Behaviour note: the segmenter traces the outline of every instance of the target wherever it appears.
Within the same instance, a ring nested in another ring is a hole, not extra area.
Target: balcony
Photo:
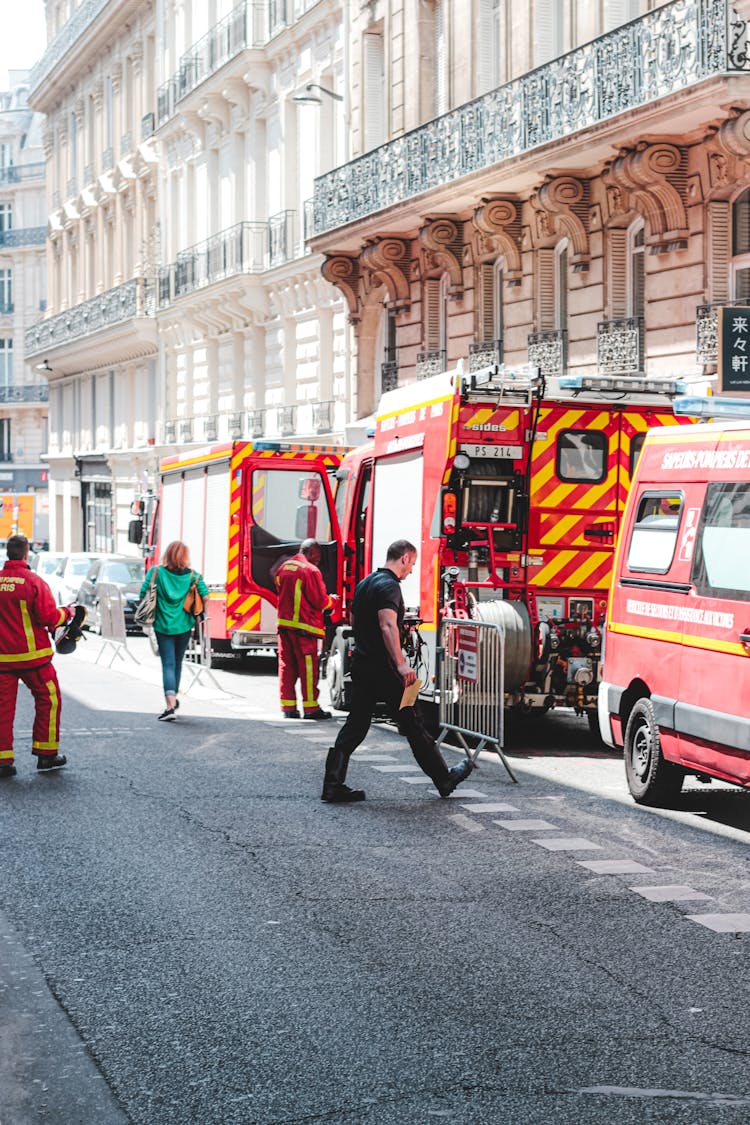
[[[266,268],[268,233],[267,224],[244,222],[181,252],[174,263],[159,272],[159,309],[165,308],[179,298],[229,277],[262,272]]]
[[[49,399],[49,389],[46,382],[38,384],[20,385],[0,386],[0,405],[13,404],[34,404],[47,403]]]
[[[294,231],[296,215],[294,211],[286,210],[269,218],[268,225],[269,266],[273,267],[293,259],[295,255],[295,244]]]
[[[718,361],[718,308],[723,307],[748,307],[750,301],[743,299],[739,299],[701,305],[696,308],[696,357],[697,363],[705,365],[715,365]]]
[[[33,246],[44,246],[46,239],[46,227],[34,227],[32,228],[22,228],[0,231],[0,249],[9,249]]]
[[[44,162],[39,162],[26,165],[13,166],[0,168],[0,186],[23,183],[33,181],[44,181],[46,173],[46,166]]]
[[[474,372],[490,366],[502,364],[503,360],[503,339],[475,342],[469,344],[469,372]]]
[[[384,393],[398,388],[398,365],[397,361],[386,361],[381,364],[381,391]]]
[[[156,125],[155,113],[147,113],[141,118],[140,133],[140,138],[142,142],[147,140],[154,135]]]
[[[597,327],[597,365],[599,373],[635,373],[644,371],[643,320],[640,316],[600,322]]]
[[[159,128],[177,111],[179,102],[245,49],[262,46],[268,39],[265,20],[265,5],[257,2],[249,3],[243,0],[230,14],[219,22],[180,59],[179,70],[157,90],[157,121]]]
[[[541,374],[547,376],[556,376],[564,373],[567,361],[567,330],[549,330],[528,335],[528,353],[529,363],[539,368]]]
[[[251,437],[256,438],[261,437],[265,434],[266,412],[264,409],[259,409],[248,412],[247,421],[247,429]]]
[[[43,55],[30,71],[30,89],[29,96],[32,103],[37,89],[53,71],[57,70],[62,59],[70,51],[108,4],[110,0],[83,0],[52,42],[48,46]]]
[[[313,419],[313,428],[316,434],[326,434],[332,432],[334,420],[334,403],[331,399],[314,404],[312,413]]]
[[[25,355],[28,362],[40,356],[47,359],[56,377],[79,372],[88,368],[153,354],[156,350],[155,312],[153,289],[144,278],[135,278],[102,294],[39,322],[25,332]]]
[[[713,77],[750,72],[747,26],[726,0],[675,0],[418,128],[316,179],[314,189],[315,237],[401,204],[426,192],[434,191],[597,125],[616,116],[668,97]]]
[[[445,350],[435,350],[433,351],[417,353],[416,368],[416,379],[419,380],[425,379],[437,374],[444,372],[446,368],[446,354]]]
[[[296,406],[288,406],[278,408],[278,426],[281,437],[288,437],[294,435],[296,428],[296,416],[297,410]]]

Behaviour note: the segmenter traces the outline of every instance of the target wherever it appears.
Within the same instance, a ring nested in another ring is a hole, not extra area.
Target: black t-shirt
[[[404,603],[399,580],[389,568],[381,568],[371,574],[360,582],[356,588],[352,606],[354,625],[355,654],[369,661],[380,663],[391,663],[386,649],[378,617],[379,609],[392,609],[397,615],[398,627],[400,632],[404,616]]]

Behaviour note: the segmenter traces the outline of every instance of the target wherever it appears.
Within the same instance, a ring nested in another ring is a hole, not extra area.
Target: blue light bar
[[[719,396],[683,396],[675,399],[673,403],[673,411],[675,415],[705,418],[725,418],[746,419],[750,418],[750,400],[723,398]]]

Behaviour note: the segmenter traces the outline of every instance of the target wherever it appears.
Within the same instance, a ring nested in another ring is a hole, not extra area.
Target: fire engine
[[[687,389],[685,381],[605,377],[564,377],[546,382],[534,367],[515,370],[495,367],[467,375],[457,368],[382,395],[372,443],[346,453],[336,468],[335,503],[329,495],[327,475],[320,470],[307,482],[303,465],[285,462],[283,450],[255,472],[291,473],[295,480],[286,491],[319,507],[315,522],[324,552],[323,570],[329,584],[337,574],[344,614],[329,640],[326,672],[334,706],[347,708],[351,632],[346,619],[357,582],[385,560],[387,545],[400,537],[412,541],[419,549],[418,565],[402,587],[410,621],[419,623],[419,671],[423,700],[434,703],[440,621],[447,616],[483,619],[501,625],[505,639],[505,689],[507,706],[527,711],[569,706],[588,717],[592,730],[598,730],[596,708],[602,631],[617,534],[634,463],[647,429],[677,424],[670,397]],[[278,555],[279,541],[272,549],[254,526],[259,514],[250,508],[250,590],[270,604],[275,597],[269,561]]]
[[[248,654],[277,647],[274,575],[276,565],[297,550],[302,539],[312,536],[327,544],[321,568],[331,593],[341,584],[341,573],[328,512],[332,505],[330,479],[340,465],[343,447],[265,442],[234,441],[168,457],[161,462],[158,499],[145,495],[134,502],[129,539],[139,543],[145,530],[146,565],[155,565],[169,542],[180,538],[189,547],[192,566],[202,574],[209,588],[207,628],[211,651]]]

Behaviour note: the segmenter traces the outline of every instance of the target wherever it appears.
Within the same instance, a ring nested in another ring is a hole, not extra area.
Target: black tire
[[[599,744],[603,744],[599,722],[598,711],[597,709],[590,709],[586,711],[587,719],[590,733]]]
[[[624,740],[624,757],[627,782],[631,794],[637,803],[657,807],[668,803],[676,798],[681,790],[685,774],[684,770],[664,758],[661,749],[659,733],[651,700],[645,697],[636,701],[627,723]]]
[[[351,699],[351,685],[347,678],[350,670],[349,666],[348,645],[346,639],[338,632],[333,639],[326,663],[326,680],[329,691],[331,704],[335,710],[349,711]]]

